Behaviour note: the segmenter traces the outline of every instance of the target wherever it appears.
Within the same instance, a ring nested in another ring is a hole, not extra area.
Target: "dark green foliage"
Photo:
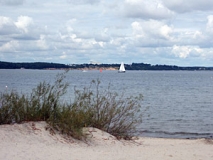
[[[19,123],[20,122],[25,118],[25,113],[26,113],[24,109],[25,107],[27,108],[28,106],[22,106],[24,105],[22,104],[27,105],[26,100],[27,99],[23,96],[20,97],[18,93],[12,91],[11,93],[7,93],[1,94],[0,107],[1,114],[0,115],[0,124],[9,124],[15,122]]]
[[[24,63],[20,63],[4,62],[0,61],[0,69],[18,69],[22,68],[29,69],[41,69],[56,68],[69,68],[69,66],[64,64],[54,63],[40,62]]]
[[[105,90],[100,90],[100,80],[92,81],[90,86],[80,90],[75,89],[75,97],[72,103],[68,104],[62,104],[60,99],[66,92],[68,84],[63,81],[65,77],[66,72],[58,75],[54,84],[43,82],[36,87],[29,96],[26,96],[13,91],[9,93],[2,93],[0,97],[0,124],[20,123],[26,121],[47,121],[51,128],[59,131],[64,134],[71,136],[77,139],[81,139],[85,137],[82,131],[82,127],[95,127],[107,132],[119,138],[129,139],[133,136],[136,129],[135,127],[141,122],[142,118],[141,111],[140,112],[141,107],[140,103],[142,99],[141,94],[137,97],[126,97],[110,91],[110,86]]]
[[[60,97],[66,93],[66,90],[69,84],[62,82],[65,77],[65,73],[64,73],[57,75],[57,76],[56,80],[53,86],[48,83],[44,82],[39,84],[36,88],[32,90],[32,92],[30,96],[21,95],[16,92],[13,91],[9,93],[2,93],[0,99],[0,124],[19,123],[20,123],[24,121],[46,121],[51,117],[52,117],[56,116],[58,108],[60,107]]]

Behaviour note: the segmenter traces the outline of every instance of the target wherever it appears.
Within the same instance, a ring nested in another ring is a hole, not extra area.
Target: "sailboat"
[[[118,71],[120,73],[125,73],[125,70],[124,63],[122,62]]]

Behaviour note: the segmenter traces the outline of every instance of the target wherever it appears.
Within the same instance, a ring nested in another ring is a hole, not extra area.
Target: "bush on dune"
[[[51,116],[55,115],[57,111],[59,111],[58,107],[60,107],[60,97],[64,95],[69,84],[62,82],[65,77],[65,73],[62,73],[57,75],[55,83],[52,85],[49,83],[44,82],[40,83],[37,87],[33,89],[31,94],[29,95],[31,96],[26,96],[23,94],[19,94],[18,92],[12,91],[8,93],[6,92],[1,94],[0,99],[0,124],[20,123],[24,121],[47,121]]]
[[[101,90],[100,84],[101,84],[99,80],[93,80],[90,86],[86,87],[82,90],[75,89],[74,92],[75,97],[72,103],[66,104],[61,103],[61,97],[67,92],[68,83],[64,83],[66,72],[57,75],[55,83],[51,85],[50,83],[42,82],[35,88],[29,96],[12,91],[8,93],[2,93],[0,97],[0,124],[21,123],[27,121],[46,121],[52,128],[77,139],[83,139],[85,136],[82,131],[82,127],[93,127],[98,128],[111,134],[118,138],[131,139],[134,135],[137,125],[142,122],[142,116],[141,105],[142,96],[140,95],[136,97],[124,97],[124,94],[120,95],[110,90],[110,84],[107,89]]]
[[[79,111],[74,113],[82,113],[86,116],[81,116],[82,125],[95,127],[107,132],[119,138],[123,138],[127,139],[131,138],[136,130],[136,126],[142,122],[142,117],[141,106],[142,94],[137,97],[131,97],[125,98],[123,94],[119,95],[115,92],[111,92],[110,86],[105,90],[100,89],[100,80],[95,81],[93,80],[90,87],[84,88],[84,91],[76,90],[75,91],[76,98],[74,103],[75,109]]]

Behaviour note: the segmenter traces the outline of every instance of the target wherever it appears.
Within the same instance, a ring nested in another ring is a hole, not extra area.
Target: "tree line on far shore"
[[[22,63],[6,62],[0,61],[0,69],[87,69],[85,68],[90,69],[109,68],[118,69],[120,65],[120,64],[77,64],[62,64],[58,63],[38,62],[33,62],[25,63],[27,62]],[[172,65],[160,65],[158,64],[154,65],[142,63],[134,63],[130,64],[125,64],[125,69],[128,70],[213,70],[213,67],[194,66],[190,67],[183,67]]]

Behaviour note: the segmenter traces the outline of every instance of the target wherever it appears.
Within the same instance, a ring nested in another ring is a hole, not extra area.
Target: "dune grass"
[[[83,139],[85,136],[82,131],[83,127],[93,127],[98,128],[111,134],[118,138],[131,139],[135,134],[136,128],[142,121],[142,113],[141,108],[142,94],[135,97],[125,97],[124,94],[120,95],[111,91],[110,86],[106,89],[100,90],[101,81],[97,80],[93,80],[89,86],[80,90],[75,88],[74,91],[75,98],[69,103],[62,103],[61,98],[66,92],[69,85],[68,83],[64,82],[66,76],[66,72],[56,75],[56,79],[53,84],[42,82],[35,88],[32,91],[30,95],[25,95],[14,91],[1,93],[0,98],[0,124],[5,124],[20,123],[30,121],[46,121],[52,129],[57,130],[66,135],[71,136],[77,139]]]

